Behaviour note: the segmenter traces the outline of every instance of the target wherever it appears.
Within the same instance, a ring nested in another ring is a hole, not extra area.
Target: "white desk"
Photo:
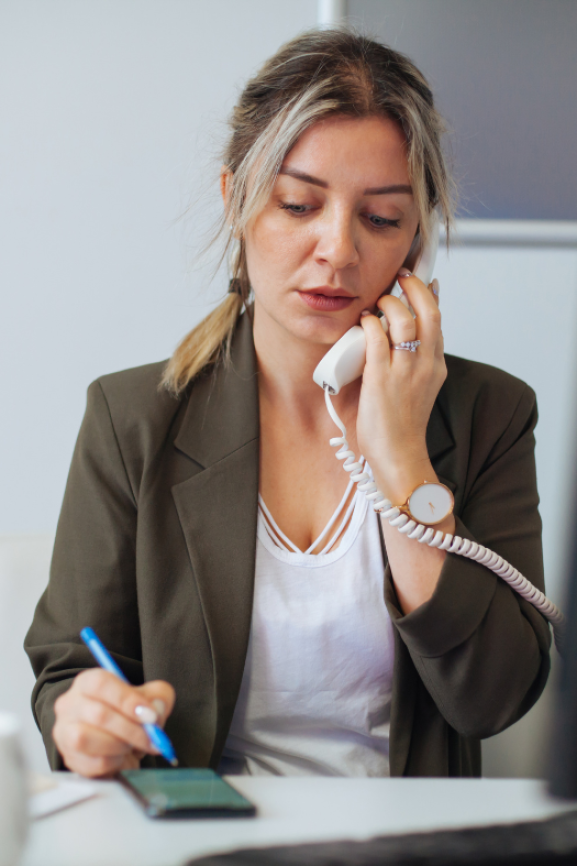
[[[539,819],[561,813],[570,806],[549,799],[540,782],[528,780],[366,779],[230,777],[230,781],[258,807],[258,817],[250,819],[161,821],[148,819],[130,795],[115,782],[99,782],[100,794],[94,799],[33,823],[22,866],[178,866],[189,858],[237,848],[338,839],[364,839],[378,835]]]

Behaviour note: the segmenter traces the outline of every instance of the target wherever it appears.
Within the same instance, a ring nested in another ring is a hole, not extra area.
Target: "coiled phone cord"
[[[335,424],[342,431],[342,436],[330,438],[330,446],[339,448],[335,456],[343,462],[343,467],[357,485],[358,490],[364,493],[378,513],[400,532],[420,543],[471,559],[488,568],[508,584],[515,591],[534,606],[552,625],[556,648],[561,654],[565,620],[563,614],[549,599],[513,566],[493,551],[475,542],[437,530],[432,527],[420,524],[403,513],[387,499],[367,473],[363,471],[363,465],[358,461],[354,452],[350,450],[346,435],[346,429],[333,406],[329,390],[325,387],[325,400],[328,411]]]

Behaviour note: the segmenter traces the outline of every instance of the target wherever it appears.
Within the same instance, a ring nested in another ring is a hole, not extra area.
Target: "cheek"
[[[412,242],[412,237],[393,238],[386,240],[378,238],[365,245],[361,259],[361,268],[367,281],[378,285],[391,282],[404,262]]]
[[[314,245],[309,232],[300,227],[288,225],[279,225],[280,220],[262,215],[246,233],[246,254],[249,275],[254,288],[257,283],[277,283],[280,279],[293,273],[300,267]]]

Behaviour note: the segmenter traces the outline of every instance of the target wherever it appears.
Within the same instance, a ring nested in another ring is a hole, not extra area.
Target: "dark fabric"
[[[38,680],[31,701],[53,768],[63,766],[51,737],[54,701],[78,672],[94,664],[78,635],[83,626],[92,626],[134,684],[162,677],[175,687],[177,698],[167,729],[183,766],[218,766],[241,683],[251,623],[256,544],[259,438],[257,373],[250,321],[242,316],[233,342],[231,363],[195,380],[180,400],[159,389],[163,362],[102,377],[89,387],[87,408],[72,461],[56,537],[49,585],[38,605],[25,645]],[[405,617],[400,611],[388,565],[385,574],[385,598],[397,632],[391,725],[391,775],[459,776],[480,774],[480,738],[495,734],[522,716],[539,697],[549,672],[549,628],[542,617],[483,566],[449,554],[432,600]],[[534,456],[535,394],[523,382],[490,367],[447,355],[448,376],[433,409],[427,432],[429,453],[438,476],[454,491],[459,533],[499,552],[540,588],[544,587]]]
[[[297,866],[415,866],[531,866],[574,866],[577,862],[577,813],[571,812],[548,820],[511,825],[440,831],[400,836],[380,837],[361,842],[347,841],[241,850],[190,860],[188,866]]]

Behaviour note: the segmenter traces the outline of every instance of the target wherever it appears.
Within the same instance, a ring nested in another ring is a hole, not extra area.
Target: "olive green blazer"
[[[51,736],[54,702],[78,672],[95,664],[78,637],[82,626],[93,627],[133,683],[160,678],[171,682],[176,691],[176,705],[166,726],[183,766],[218,766],[241,684],[251,622],[255,565],[259,455],[258,376],[250,320],[242,316],[233,341],[232,362],[195,379],[179,400],[159,388],[163,362],[102,377],[89,387],[86,413],[75,449],[58,526],[48,588],[40,600],[25,645],[37,678],[31,704],[53,768],[63,766]],[[384,590],[396,637],[389,762],[392,776],[456,776],[480,774],[480,739],[497,733],[521,717],[539,697],[548,676],[550,635],[545,619],[481,564],[448,554],[433,598],[405,617],[399,609],[384,550]],[[535,394],[525,383],[491,367],[447,355],[448,376],[433,409],[427,432],[428,451],[438,476],[454,491],[458,534],[478,541],[501,554],[543,590],[543,571],[534,457]]]

